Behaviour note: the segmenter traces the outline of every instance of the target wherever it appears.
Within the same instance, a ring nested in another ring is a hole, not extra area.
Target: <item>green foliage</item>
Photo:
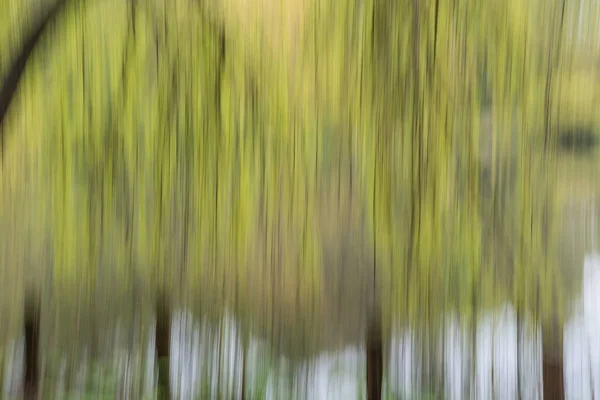
[[[327,290],[329,276],[336,276],[340,288],[351,283],[383,304],[387,321],[434,317],[449,306],[470,314],[480,304],[491,305],[505,297],[544,316],[565,308],[566,289],[560,285],[561,271],[554,260],[559,204],[554,193],[562,184],[551,171],[556,161],[549,147],[561,126],[583,121],[595,127],[595,95],[577,97],[590,78],[570,65],[580,50],[573,31],[582,9],[597,16],[598,6],[564,7],[561,1],[487,1],[313,1],[276,7],[259,18],[232,0],[223,7],[181,0],[93,1],[71,1],[29,62],[5,130],[12,133],[1,176],[1,218],[6,239],[5,270],[36,264],[26,284],[38,287],[50,276],[54,292],[93,297],[110,286],[114,292],[166,293],[203,309],[232,307],[250,318],[260,331],[274,333],[277,324],[299,325],[328,320],[348,299]],[[35,2],[0,0],[0,56],[0,77],[7,70]],[[273,23],[289,14],[298,15],[296,24]],[[312,330],[301,325],[301,336]]]

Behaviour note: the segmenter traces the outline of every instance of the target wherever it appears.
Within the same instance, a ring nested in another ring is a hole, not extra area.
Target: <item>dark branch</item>
[[[56,17],[67,2],[67,0],[59,0],[43,12],[41,16],[33,26],[16,58],[14,59],[0,88],[0,155],[4,153],[5,131],[2,129],[7,112],[16,92],[17,87],[25,69],[26,64],[43,34],[47,28]]]

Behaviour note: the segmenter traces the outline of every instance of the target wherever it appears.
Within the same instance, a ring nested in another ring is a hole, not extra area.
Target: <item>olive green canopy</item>
[[[5,139],[0,187],[2,296],[20,300],[25,289],[41,294],[57,315],[75,298],[105,316],[127,297],[147,305],[159,292],[206,315],[232,308],[248,325],[270,335],[282,328],[292,344],[311,336],[317,344],[362,335],[367,314],[380,303],[386,325],[409,323],[425,313],[431,319],[452,307],[465,314],[507,299],[544,320],[563,316],[578,280],[566,286],[563,255],[566,202],[563,187],[571,178],[557,171],[561,128],[568,125],[595,132],[597,79],[586,79],[578,66],[580,39],[572,34],[582,15],[593,22],[597,6],[560,1],[364,1],[228,2],[80,0],[67,2],[30,57],[3,127]],[[7,71],[36,2],[1,0],[0,73]]]

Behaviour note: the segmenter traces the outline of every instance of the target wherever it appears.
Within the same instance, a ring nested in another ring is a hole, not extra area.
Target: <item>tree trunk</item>
[[[374,318],[369,324],[367,336],[367,346],[366,353],[367,369],[366,373],[367,377],[367,400],[381,400],[382,396],[383,370],[383,352],[382,337],[381,322],[379,318]]]
[[[565,399],[564,384],[564,370],[562,352],[562,330],[558,328],[546,329],[543,332],[543,353],[542,366],[543,388],[543,396],[544,400],[561,400]]]
[[[33,399],[37,398],[39,387],[40,374],[39,367],[39,343],[40,321],[40,316],[39,303],[31,299],[26,299],[24,324],[25,336],[25,351],[24,374],[24,391],[26,399]]]
[[[543,364],[543,396],[544,400],[561,400],[565,399],[563,376],[563,362],[548,362],[544,357]]]
[[[246,348],[246,344],[243,345],[242,354],[242,369],[241,388],[241,400],[246,400]]]
[[[158,364],[158,383],[161,399],[171,399],[170,377],[169,379],[170,349],[171,325],[171,314],[170,305],[165,298],[160,298],[157,303],[156,316],[156,330],[155,347],[156,357]]]

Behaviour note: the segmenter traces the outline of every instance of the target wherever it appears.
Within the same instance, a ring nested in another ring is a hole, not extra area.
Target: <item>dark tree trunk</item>
[[[241,389],[241,400],[245,400],[246,398],[246,345],[244,345],[242,352],[242,368]]]
[[[544,400],[562,400],[565,398],[563,378],[563,362],[552,363],[554,362],[547,362],[544,358],[543,365],[543,389],[544,391],[543,396]]]
[[[171,315],[170,304],[163,297],[157,302],[156,319],[156,330],[155,347],[156,357],[158,364],[158,382],[160,393],[162,399],[170,399],[171,393],[169,374],[170,350],[171,324]]]
[[[367,344],[366,355],[367,369],[366,373],[367,377],[367,400],[381,400],[382,396],[383,370],[383,351],[381,323],[379,318],[374,318],[369,325],[367,335]]]
[[[40,321],[39,302],[27,298],[25,306],[25,316],[24,320],[25,340],[24,387],[25,399],[35,399],[38,393],[40,376],[39,365],[39,343]]]
[[[543,396],[544,400],[561,400],[565,399],[564,384],[564,372],[562,352],[562,329],[554,328],[556,329],[546,329],[543,333],[543,353],[542,366],[543,388]]]

